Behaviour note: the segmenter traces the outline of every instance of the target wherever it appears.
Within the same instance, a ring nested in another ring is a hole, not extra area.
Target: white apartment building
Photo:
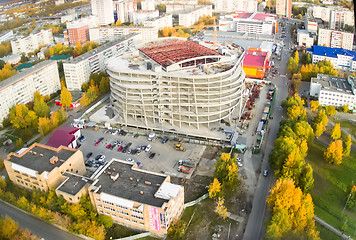
[[[105,70],[105,62],[110,58],[117,55],[121,52],[125,50],[135,43],[140,40],[140,34],[133,34],[126,35],[115,41],[108,43],[90,51],[77,57],[70,61],[63,64],[65,78],[67,87],[69,91],[77,90],[81,90],[82,83],[89,81],[90,74],[93,72],[97,73]]]
[[[92,15],[87,17],[86,17],[78,19],[78,20],[67,22],[66,25],[67,28],[75,28],[79,26],[88,25],[89,28],[97,27],[100,23],[99,21],[99,17],[97,16]]]
[[[351,50],[353,49],[354,35],[353,33],[344,32],[326,29],[321,29],[320,27],[318,35],[318,45],[323,46],[334,48],[342,48],[346,49]]]
[[[318,98],[320,105],[329,105],[337,107],[342,107],[340,106],[348,105],[349,109],[356,111],[356,80],[352,77],[344,78],[322,74],[318,74],[316,78],[311,78],[310,91],[310,95]]]
[[[310,34],[308,31],[299,29],[297,31],[297,41],[299,46],[304,46],[308,48],[314,45],[314,39]]]
[[[342,48],[332,48],[315,45],[311,47],[312,60],[313,64],[317,63],[319,61],[323,61],[325,58],[328,62],[329,60],[333,65],[335,69],[340,69],[349,70],[355,72],[356,70],[356,52],[354,51],[347,50]]]
[[[313,32],[316,33],[318,32],[318,24],[313,16],[311,16],[307,14],[304,16],[305,20],[305,28],[308,32],[313,33]]]
[[[41,95],[48,95],[60,90],[60,82],[58,70],[56,61],[51,60],[47,60],[34,65],[33,67],[24,69],[19,73],[15,75],[0,82],[0,99],[2,99],[0,103],[0,121],[7,117],[9,113],[9,109],[14,105],[23,103],[23,105],[33,100],[35,91],[39,91]]]
[[[27,54],[33,52],[38,49],[39,49],[39,47],[48,45],[53,43],[53,36],[52,31],[53,30],[50,29],[46,30],[42,30],[38,33],[36,34],[32,34],[27,37],[11,41],[12,53],[15,54],[19,54],[21,55],[22,53]]]
[[[122,22],[133,22],[131,19],[131,14],[136,11],[137,11],[137,2],[134,0],[115,0],[114,3],[114,9],[117,15],[117,20]]]
[[[3,42],[11,40],[16,36],[14,35],[12,30],[9,31],[1,35],[0,36],[0,43]]]
[[[220,17],[219,24],[219,31],[235,32],[253,34],[260,34],[271,35],[277,32],[277,24],[276,15],[272,14],[266,14],[257,12],[253,13],[240,12],[231,15],[227,15]]]
[[[312,9],[312,13],[314,18],[319,18],[323,20],[324,21],[329,22],[330,20],[330,14],[331,8],[318,6],[314,5]]]
[[[151,11],[137,11],[130,13],[130,18],[131,22],[135,24],[136,25],[142,24],[147,20],[152,19],[158,17],[159,17],[159,10],[153,10]]]
[[[216,12],[230,12],[237,11],[252,12],[256,12],[258,3],[256,0],[215,0],[214,3]]]
[[[156,6],[155,0],[143,0],[145,1],[141,1],[141,10],[144,11],[151,11],[155,10],[155,6]]]
[[[210,5],[206,5],[188,12],[179,14],[179,25],[183,26],[187,26],[187,27],[191,26],[196,22],[202,17],[205,15],[206,16],[212,16],[212,6]]]
[[[99,19],[99,24],[102,25],[106,25],[110,24],[114,22],[114,11],[113,4],[112,0],[91,0],[92,15],[97,16]]]
[[[165,27],[172,27],[173,25],[173,21],[172,16],[171,14],[167,14],[169,15],[160,16],[156,18],[148,20],[145,21],[144,24],[145,27],[154,27],[158,29],[158,30],[162,30]]]
[[[134,27],[126,26],[115,26],[113,27],[107,27],[93,28],[89,29],[90,41],[93,41],[101,45],[102,44],[108,41],[110,41],[108,42],[114,41],[120,38],[124,35],[127,35],[131,33],[140,33],[142,42],[147,42],[156,40],[158,37],[158,29],[154,27],[138,27],[132,26]]]
[[[336,6],[332,7],[327,7],[313,6],[313,10],[312,11],[314,18],[319,18],[323,20],[324,21],[329,23],[329,28],[332,29],[343,29],[345,25],[354,26],[354,13],[351,11],[347,9],[341,8]]]

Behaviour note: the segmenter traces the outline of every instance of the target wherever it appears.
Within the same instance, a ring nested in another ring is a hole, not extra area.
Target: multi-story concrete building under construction
[[[238,116],[241,110],[242,100],[242,92],[244,88],[245,76],[242,66],[242,61],[244,57],[244,49],[236,46],[223,54],[182,38],[162,38],[157,41],[142,45],[128,52],[124,52],[117,57],[107,60],[107,71],[110,77],[111,91],[111,99],[115,114],[119,117],[119,121],[128,125],[134,125],[133,122],[145,127],[159,126],[165,124],[180,128],[188,126],[198,128],[203,124],[208,126],[213,123],[220,123],[224,121],[232,121],[233,116]]]

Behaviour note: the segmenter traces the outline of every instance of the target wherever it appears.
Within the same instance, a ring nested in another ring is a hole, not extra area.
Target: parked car
[[[137,133],[133,133],[132,137],[135,138],[136,138],[140,135]]]
[[[118,148],[118,152],[121,152],[123,150],[123,146],[121,146]]]
[[[169,138],[165,136],[162,140],[162,144],[163,144],[167,143],[169,139],[167,139]]]
[[[97,155],[95,158],[95,160],[99,161],[103,161],[105,159],[105,155]]]
[[[112,150],[116,147],[116,144],[114,142],[110,147],[109,149]]]
[[[149,152],[151,150],[152,146],[151,145],[147,145],[145,149],[146,152]]]
[[[82,142],[86,140],[85,136],[81,136],[79,139],[80,142]]]
[[[103,138],[100,138],[96,141],[95,146],[96,146],[105,138],[101,137]]]
[[[119,131],[115,130],[112,132],[112,135],[116,135],[118,132]]]
[[[86,156],[86,158],[90,158],[91,157],[93,153],[91,152],[89,152]]]
[[[128,148],[133,144],[131,142],[127,144],[126,147]]]
[[[150,153],[149,158],[152,159],[153,159],[156,154],[157,153]]]
[[[126,161],[132,163],[134,163],[134,160],[131,158],[126,158]]]
[[[109,144],[105,147],[108,149],[113,145],[111,144]]]
[[[240,162],[238,162],[238,167],[242,167],[244,165]]]
[[[183,166],[180,166],[178,167],[178,171],[181,172],[188,174],[192,171],[192,168],[189,168],[182,165]]]
[[[190,160],[178,160],[177,164],[179,165],[177,166],[183,166],[181,165],[191,168],[195,166],[194,162],[193,162]]]
[[[266,177],[268,176],[268,170],[266,168],[263,172],[263,176]]]

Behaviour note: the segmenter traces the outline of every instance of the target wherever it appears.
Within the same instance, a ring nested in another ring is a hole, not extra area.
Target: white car
[[[238,162],[238,167],[242,167],[244,165],[240,162]]]
[[[119,131],[115,130],[112,132],[112,135],[116,135],[118,132]]]
[[[147,145],[147,147],[145,149],[146,152],[149,152],[151,150],[152,146],[151,145]]]
[[[126,161],[132,163],[136,162],[134,160],[130,158],[126,158]]]

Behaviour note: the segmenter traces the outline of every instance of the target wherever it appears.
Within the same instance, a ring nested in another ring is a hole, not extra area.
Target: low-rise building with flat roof
[[[83,176],[86,172],[82,151],[62,146],[56,148],[37,143],[33,144],[19,155],[15,153],[10,153],[4,163],[8,176],[12,182],[22,187],[29,189],[35,189],[43,191],[46,191],[52,188],[55,188],[63,182],[63,173],[68,172],[75,173]]]
[[[243,61],[243,69],[246,75],[246,77],[253,78],[263,79],[267,70],[268,67],[270,67],[269,62],[269,56],[270,56],[268,52],[264,52],[259,49],[255,49],[251,48],[247,50],[246,49],[245,57]]]
[[[149,231],[156,235],[165,235],[170,224],[175,218],[179,218],[184,208],[184,190],[183,186],[170,183],[170,176],[165,175],[142,170],[129,163],[115,159],[113,159],[109,164],[98,173],[97,177],[94,177],[95,181],[89,189],[89,193],[93,204],[96,208],[99,214],[104,214],[111,217],[117,223],[133,228],[145,231]]]
[[[66,179],[55,189],[57,196],[61,196],[68,202],[74,204],[78,204],[80,201],[81,196],[87,196],[88,194],[88,190],[89,186],[94,182],[90,179],[73,173],[67,172],[62,175]]]
[[[344,78],[328,75],[318,74],[316,78],[311,78],[310,89],[310,96],[316,97],[321,105],[329,105],[337,107],[348,105],[349,109],[356,111],[356,80],[352,77]]]

